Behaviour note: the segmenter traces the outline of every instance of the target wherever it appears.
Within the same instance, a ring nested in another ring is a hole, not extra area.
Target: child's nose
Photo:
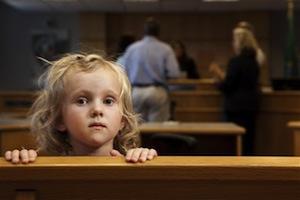
[[[93,104],[91,113],[93,117],[98,116],[103,116],[103,105],[101,101],[95,101]]]

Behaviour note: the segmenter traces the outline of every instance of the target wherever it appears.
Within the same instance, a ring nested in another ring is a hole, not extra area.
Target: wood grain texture
[[[158,157],[152,161],[135,164],[125,162],[123,158],[99,157],[39,157],[36,162],[28,165],[13,165],[0,158],[0,175],[1,199],[10,199],[14,196],[16,191],[24,190],[29,192],[36,191],[39,199],[47,200],[60,199],[156,199],[230,199],[236,200],[265,199],[288,199],[295,200],[300,198],[300,158],[294,157]]]

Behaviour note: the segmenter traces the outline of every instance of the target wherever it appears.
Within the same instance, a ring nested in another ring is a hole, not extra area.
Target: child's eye
[[[88,103],[88,99],[85,97],[81,97],[77,99],[76,103],[80,105],[84,105]]]
[[[115,101],[113,98],[109,97],[110,98],[106,98],[103,102],[105,103],[103,104],[109,105],[113,105]]]

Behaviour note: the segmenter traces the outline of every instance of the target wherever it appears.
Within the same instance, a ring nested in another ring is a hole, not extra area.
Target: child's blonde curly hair
[[[72,151],[72,145],[69,143],[68,134],[62,134],[56,129],[57,125],[62,119],[62,107],[65,89],[64,82],[67,75],[78,72],[93,72],[100,68],[112,71],[115,75],[116,79],[120,85],[121,89],[120,96],[121,112],[125,122],[125,126],[116,137],[114,140],[114,147],[125,155],[127,150],[138,147],[140,145],[140,141],[138,127],[138,117],[133,110],[131,92],[131,86],[126,74],[120,66],[113,62],[106,60],[100,56],[95,54],[83,55],[85,54],[69,54],[52,63],[47,71],[41,76],[39,81],[43,84],[43,87],[39,94],[30,111],[31,117],[31,132],[36,135],[37,141],[39,146],[39,150],[45,151],[48,153],[64,155],[69,155]]]

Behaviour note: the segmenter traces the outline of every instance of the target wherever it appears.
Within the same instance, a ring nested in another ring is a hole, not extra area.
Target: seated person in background
[[[235,28],[233,31],[233,47],[235,55],[228,63],[226,73],[215,63],[210,65],[210,71],[220,80],[219,87],[224,95],[224,112],[226,120],[238,124],[246,129],[246,133],[243,139],[243,153],[246,155],[254,155],[255,127],[256,116],[259,106],[259,95],[260,93],[258,81],[259,73],[260,68],[256,59],[256,44],[251,32],[242,28]]]
[[[59,155],[121,156],[126,154],[126,160],[132,162],[143,162],[153,159],[158,153],[153,149],[141,148],[137,148],[139,144],[139,137],[137,115],[133,112],[131,94],[131,88],[130,83],[125,73],[122,68],[113,62],[107,61],[95,54],[86,55],[78,54],[70,54],[53,63],[45,74],[41,76],[44,80],[43,88],[39,94],[31,109],[32,116],[31,129],[37,138],[39,149],[52,154]],[[14,163],[22,162],[23,163],[33,162],[37,156],[37,151],[24,149],[20,151],[16,150],[5,152],[5,159]]]
[[[200,78],[197,68],[197,67],[193,59],[187,54],[185,46],[181,41],[176,41],[173,45],[173,46],[181,72],[184,74],[184,78],[196,79]]]

